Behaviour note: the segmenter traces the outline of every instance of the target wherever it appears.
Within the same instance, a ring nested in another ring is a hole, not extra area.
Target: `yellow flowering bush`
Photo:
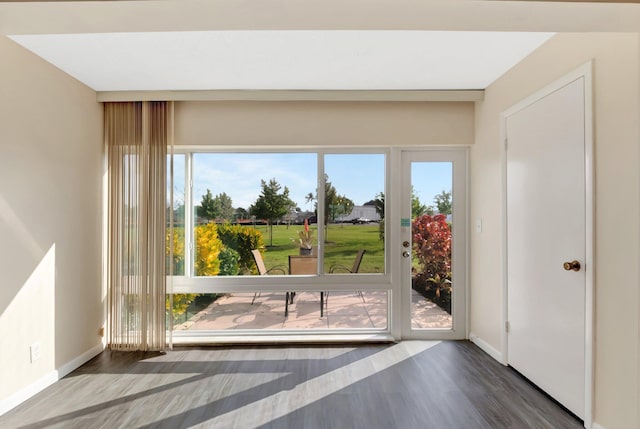
[[[218,238],[217,228],[215,222],[194,227],[194,231],[196,246],[196,253],[194,259],[195,276],[215,276],[219,274],[220,270],[220,264],[219,255],[223,247],[222,241]]]
[[[195,276],[237,275],[239,266],[245,271],[255,271],[255,266],[251,252],[252,249],[260,249],[264,247],[263,236],[261,232],[252,227],[239,225],[209,223],[204,225],[199,225],[194,228],[195,249],[194,262]],[[173,231],[173,238],[167,230],[166,237],[167,268],[173,263],[173,275],[185,275],[185,240],[184,227],[176,227]],[[169,298],[166,299],[166,311],[173,313],[174,321],[178,321],[199,294],[173,294],[173,309],[170,309]]]
[[[195,274],[198,276],[214,276],[220,274],[220,263],[219,256],[223,248],[223,245],[218,236],[215,224],[199,225],[195,229],[196,253],[194,262],[195,268]],[[184,275],[185,242],[184,237],[184,228],[174,228],[172,240],[168,230],[166,236],[166,247],[167,263],[173,263],[173,275]],[[176,323],[186,311],[192,301],[197,298],[200,294],[173,294],[173,309],[170,308],[169,296],[166,297],[166,308],[169,313],[170,309]],[[169,261],[171,246],[173,247],[172,261]]]
[[[173,263],[173,268],[172,275],[184,275],[184,259],[185,255],[184,242],[185,244],[184,235],[184,228],[174,228],[172,240],[170,237],[170,232],[167,228],[165,247],[167,260],[166,271],[167,275],[170,275],[169,268],[171,263]],[[172,257],[172,261],[168,261],[170,257]],[[171,256],[171,250],[173,250],[173,254]]]

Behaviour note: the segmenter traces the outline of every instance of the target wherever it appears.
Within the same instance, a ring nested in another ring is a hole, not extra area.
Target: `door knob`
[[[570,262],[565,262],[563,265],[564,270],[569,271],[573,270],[574,271],[580,271],[581,267],[580,261],[574,260]]]
[[[403,251],[402,255],[404,258],[408,258],[410,256],[410,252],[406,251]]]

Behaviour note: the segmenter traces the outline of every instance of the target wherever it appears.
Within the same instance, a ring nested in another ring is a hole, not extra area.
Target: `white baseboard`
[[[50,372],[34,382],[11,395],[7,398],[0,401],[0,416],[4,414],[20,404],[48,387],[73,371],[100,353],[104,350],[104,345],[101,343],[88,350],[70,361],[61,366],[57,369]]]
[[[604,427],[599,424],[595,422],[593,422],[592,427],[592,429],[605,429]]]
[[[4,414],[38,393],[54,383],[58,380],[57,371],[51,371],[39,379],[27,386],[21,389],[0,402],[0,417]]]
[[[60,367],[55,371],[59,380],[64,377],[73,371],[99,354],[104,350],[104,345],[101,343],[83,353]]]
[[[469,335],[469,340],[476,345],[486,353],[497,361],[504,365],[502,353],[496,349],[488,343],[480,338],[480,337],[472,332]]]

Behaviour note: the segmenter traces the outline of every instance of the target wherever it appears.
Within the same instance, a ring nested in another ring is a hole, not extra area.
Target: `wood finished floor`
[[[396,344],[325,346],[182,348],[164,354],[105,352],[69,375],[0,418],[0,428],[221,428],[422,428],[464,429],[487,428],[581,428],[582,424],[508,368],[502,366],[469,342],[406,341]]]

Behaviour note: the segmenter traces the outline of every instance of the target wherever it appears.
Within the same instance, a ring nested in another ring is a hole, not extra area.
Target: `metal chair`
[[[318,260],[317,256],[293,255],[289,255],[289,273],[292,275],[316,275],[318,271]],[[321,291],[320,304],[321,317],[323,317],[323,312],[324,308],[323,304],[324,300],[324,292]]]
[[[284,265],[277,265],[267,269],[264,263],[261,252],[257,248],[251,251],[253,257],[260,276],[262,276],[271,274],[273,272],[279,272],[279,274],[286,275],[287,273]],[[285,317],[289,316],[288,315],[288,305],[293,302],[293,293],[287,292],[286,291],[285,311]],[[253,305],[256,298],[262,292],[255,292],[252,300],[251,305]]]
[[[329,273],[332,274],[336,273],[336,270],[344,271],[348,273],[354,274],[358,272],[360,266],[364,255],[366,251],[365,249],[360,249],[357,254],[352,267],[350,268],[344,265],[336,264],[332,265],[329,269]],[[360,297],[364,304],[365,300],[362,291],[357,291],[357,293]],[[327,306],[328,304],[328,291],[327,293]]]

